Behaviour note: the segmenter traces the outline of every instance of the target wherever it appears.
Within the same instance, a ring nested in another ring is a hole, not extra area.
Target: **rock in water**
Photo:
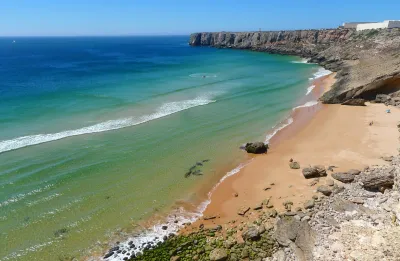
[[[290,168],[293,169],[300,169],[300,165],[297,161],[293,161],[289,163]]]
[[[266,153],[269,147],[268,148],[268,144],[264,144],[263,142],[256,142],[252,143],[248,143],[245,145],[245,149],[248,153],[259,154]]]
[[[211,261],[224,261],[228,259],[228,254],[226,250],[221,248],[217,248],[213,250],[212,250],[209,257]]]
[[[344,183],[349,183],[353,182],[355,177],[354,176],[354,175],[346,173],[340,172],[336,172],[338,173],[332,173],[332,178],[333,178]]]
[[[365,100],[363,99],[350,99],[342,103],[342,105],[355,106],[366,106],[365,104]]]

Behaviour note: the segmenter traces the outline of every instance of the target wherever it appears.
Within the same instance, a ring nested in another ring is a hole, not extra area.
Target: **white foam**
[[[273,133],[267,135],[266,138],[265,143],[268,143],[273,136],[274,136],[280,131],[288,126],[294,122],[293,118],[288,118],[287,120],[282,123],[281,122],[281,126],[277,128],[277,125],[276,125],[271,129],[274,129]]]
[[[300,105],[292,109],[295,110],[301,108],[310,107],[314,106],[318,104],[318,101],[309,101],[302,105]]]
[[[307,64],[308,62],[308,60],[307,59],[303,59],[299,61],[291,61],[291,63],[302,64]]]
[[[44,187],[36,189],[26,193],[22,193],[12,197],[2,202],[0,202],[0,207],[6,206],[10,204],[15,203],[26,198],[27,197],[40,193],[49,189],[54,186],[53,184],[49,184]]]
[[[69,130],[57,133],[32,135],[15,138],[15,139],[0,141],[0,153],[17,149],[29,146],[57,140],[73,136],[109,131],[141,124],[152,120],[157,119],[191,108],[216,102],[205,97],[199,97],[192,100],[187,100],[176,102],[172,102],[166,103],[159,107],[155,113],[136,118],[126,118],[108,121],[100,123],[94,125],[73,130]]]
[[[119,245],[121,249],[129,250],[129,241],[132,241],[137,248],[135,249],[131,249],[127,252],[136,253],[141,252],[143,249],[142,245],[151,242],[162,242],[164,236],[167,236],[171,233],[175,233],[179,231],[179,229],[183,227],[185,223],[192,223],[194,222],[203,216],[203,213],[207,207],[211,202],[211,198],[212,194],[219,185],[227,178],[236,174],[244,167],[251,162],[251,160],[246,163],[242,163],[237,167],[230,171],[226,173],[208,194],[208,199],[204,201],[197,207],[196,211],[192,212],[188,212],[181,208],[177,209],[169,215],[163,223],[159,223],[148,229],[138,235],[129,238],[124,242]],[[107,259],[111,261],[123,261],[123,258],[128,255],[119,254],[115,253],[115,254]],[[167,226],[167,229],[162,229],[163,226]]]
[[[308,78],[311,80],[313,80],[323,77],[332,73],[332,71],[324,69],[325,68],[319,68],[319,70],[318,71],[314,73],[312,78]]]
[[[313,85],[309,87],[308,86],[306,95],[310,94],[315,87],[315,85]]]

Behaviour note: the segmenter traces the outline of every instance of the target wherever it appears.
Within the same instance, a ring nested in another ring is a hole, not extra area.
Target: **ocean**
[[[183,223],[195,220],[207,204],[207,194],[223,177],[234,174],[251,158],[238,147],[249,141],[268,141],[275,132],[291,122],[290,115],[293,108],[316,103],[306,97],[312,89],[310,80],[328,73],[314,64],[306,64],[300,58],[238,50],[192,47],[188,46],[188,36],[150,37],[40,37],[0,38],[0,260],[50,260],[69,260],[101,253],[114,241],[135,240],[139,243],[174,232]],[[159,225],[167,220],[177,221],[164,230]],[[192,167],[197,175],[184,176]],[[112,260],[123,260],[120,255]]]

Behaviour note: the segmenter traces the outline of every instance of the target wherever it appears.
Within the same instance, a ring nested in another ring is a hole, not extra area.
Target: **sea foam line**
[[[135,236],[129,238],[124,242],[119,245],[121,249],[125,249],[136,254],[142,251],[145,246],[148,242],[154,242],[152,243],[162,242],[164,236],[168,236],[172,233],[176,233],[181,228],[188,222],[192,223],[196,221],[202,217],[204,212],[207,207],[211,202],[211,197],[213,193],[220,184],[226,179],[240,172],[240,170],[251,162],[251,160],[241,164],[237,167],[226,173],[219,181],[211,190],[208,194],[208,198],[199,205],[194,212],[188,212],[182,207],[174,211],[167,217],[165,221],[157,224]],[[106,260],[113,261],[123,261],[123,258],[128,256],[121,253],[116,253]],[[138,248],[131,250],[129,244],[130,240]],[[163,226],[167,226],[167,229],[163,229]]]
[[[311,85],[311,86],[307,88],[306,96],[312,92],[312,91],[316,86],[315,85]]]
[[[132,126],[141,124],[152,120],[157,119],[191,108],[198,106],[206,105],[216,101],[201,97],[195,98],[197,99],[166,103],[159,107],[155,113],[136,118],[126,118],[114,120],[111,120],[86,127],[49,134],[41,134],[25,136],[9,140],[0,141],[0,153],[25,147],[58,140],[69,137],[87,134],[96,133],[114,130]]]
[[[310,80],[314,80],[328,75],[332,73],[332,71],[324,69],[325,68],[319,68],[319,70],[312,75],[314,76],[308,79]]]
[[[270,134],[269,133],[266,137],[265,143],[268,143],[271,139],[274,136],[280,131],[288,126],[294,122],[293,118],[289,117],[291,118],[289,118],[285,121],[284,122],[281,126],[277,128],[278,125],[276,125],[271,129],[274,129],[274,132]]]
[[[314,106],[318,104],[318,101],[309,101],[305,103],[305,104],[297,106],[298,107],[293,108],[293,111],[300,108],[310,107]]]

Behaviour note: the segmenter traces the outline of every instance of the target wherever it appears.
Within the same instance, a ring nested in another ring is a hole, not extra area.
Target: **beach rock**
[[[319,186],[317,189],[317,191],[325,195],[326,196],[330,196],[332,194],[332,190],[327,186]]]
[[[266,212],[266,213],[268,217],[270,217],[275,218],[277,215],[278,214],[276,210],[275,209],[271,209]]]
[[[172,256],[170,259],[170,261],[179,261],[181,259],[180,256]]]
[[[297,161],[293,161],[289,163],[290,168],[293,169],[300,169],[300,165]]]
[[[326,181],[326,185],[329,186],[334,186],[334,181],[330,179],[329,179],[327,180]]]
[[[203,219],[205,220],[209,220],[214,219],[217,217],[214,215],[207,215],[209,216],[204,216]]]
[[[228,259],[228,254],[226,250],[221,248],[217,248],[213,250],[210,253],[209,257],[211,261],[224,261]]]
[[[355,106],[366,106],[365,104],[365,100],[363,99],[350,99],[342,103],[342,105]]]
[[[379,190],[382,188],[390,188],[393,186],[394,182],[394,175],[393,173],[394,169],[392,168],[390,169],[376,169],[367,175],[363,175],[360,181],[365,189],[372,190]]]
[[[244,216],[250,209],[250,207],[247,207],[243,206],[239,208],[237,212],[237,214]]]
[[[376,103],[386,103],[389,99],[390,101],[390,96],[385,94],[377,94],[375,100]]]
[[[358,175],[362,172],[360,170],[354,169],[349,169],[351,170],[347,171],[347,174],[354,175]]]
[[[262,209],[262,203],[258,203],[260,204],[256,204],[253,208],[253,210],[258,210]]]
[[[304,208],[306,209],[310,209],[314,207],[315,203],[316,202],[312,199],[307,201],[304,203]]]
[[[321,165],[316,165],[316,166],[304,168],[302,171],[303,175],[306,179],[312,178],[323,177],[327,175],[325,167]]]
[[[268,149],[268,144],[264,144],[263,142],[255,142],[253,143],[248,143],[245,145],[245,149],[248,153],[259,154],[266,153]]]
[[[248,240],[258,240],[260,237],[260,232],[258,228],[254,226],[250,226],[242,235],[243,239]]]
[[[341,182],[346,183],[350,183],[354,181],[355,176],[347,173],[339,172],[335,172],[337,173],[332,173],[331,177]]]

